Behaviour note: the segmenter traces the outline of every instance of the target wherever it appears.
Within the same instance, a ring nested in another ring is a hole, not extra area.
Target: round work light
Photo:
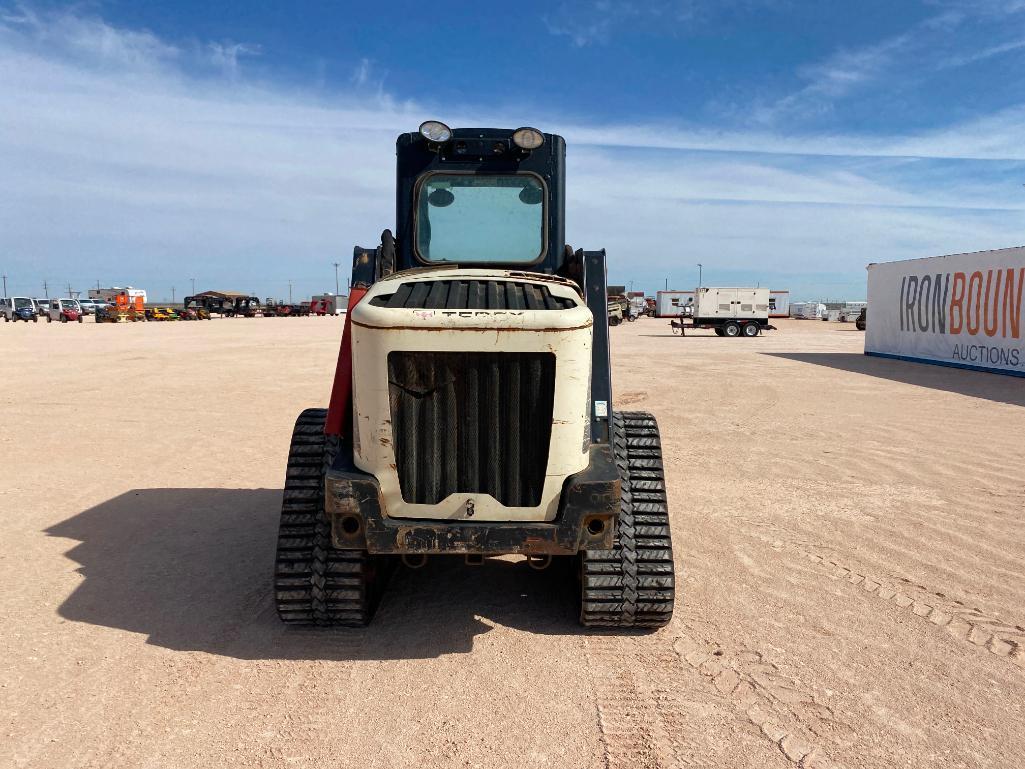
[[[452,131],[448,126],[439,121],[424,121],[419,128],[419,132],[423,137],[429,141],[439,143],[448,141],[452,136]]]
[[[525,150],[532,150],[536,149],[542,145],[544,141],[543,135],[539,130],[529,127],[523,127],[516,130],[513,134],[513,141],[515,145]]]

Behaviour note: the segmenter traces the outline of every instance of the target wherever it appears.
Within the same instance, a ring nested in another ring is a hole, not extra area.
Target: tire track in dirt
[[[949,598],[946,594],[900,577],[891,579],[874,576],[867,570],[811,550],[796,547],[796,552],[809,563],[819,566],[823,574],[846,580],[852,587],[908,614],[912,614],[937,627],[943,627],[955,638],[981,648],[1018,666],[1025,669],[1025,626],[1005,622],[959,600]]]
[[[829,707],[819,702],[814,695],[795,680],[786,676],[760,652],[744,648],[728,650],[714,641],[700,640],[688,635],[680,635],[673,644],[679,663],[694,670],[725,700],[793,765],[805,769],[836,769],[837,765],[830,760],[821,743],[832,733],[850,732],[850,728],[837,720]]]
[[[675,667],[675,660],[657,651],[658,647],[642,639],[615,635],[607,637],[592,636],[585,639],[584,648],[592,675],[599,729],[603,745],[603,756],[605,769],[654,769],[701,766],[696,758],[701,752],[699,746],[687,738],[691,730],[675,696],[675,687],[666,687],[659,682]]]
[[[825,549],[810,541],[796,537],[772,523],[746,520],[745,524],[755,529],[768,529],[772,534],[750,531],[751,536],[768,544],[775,550],[784,547],[818,571],[823,578],[846,580],[852,588],[880,599],[884,604],[913,615],[938,628],[945,628],[954,638],[979,647],[1025,670],[1025,623],[1004,621],[980,608],[951,597],[948,593],[934,589],[897,575],[882,576],[867,568],[825,553]]]

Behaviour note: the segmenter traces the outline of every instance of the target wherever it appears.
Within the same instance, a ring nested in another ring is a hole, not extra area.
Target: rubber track
[[[674,565],[659,432],[655,418],[646,412],[616,412],[612,418],[611,437],[622,486],[622,500],[613,550],[584,550],[581,561],[582,587],[581,622],[587,626],[638,627],[662,627],[672,618],[675,593]]]
[[[369,621],[372,611],[373,563],[365,552],[333,549],[331,545],[331,527],[324,510],[324,474],[337,450],[337,443],[324,435],[327,410],[318,408],[304,410],[295,424],[289,453],[277,547],[274,588],[277,611],[282,621],[292,624],[331,626],[363,626]]]

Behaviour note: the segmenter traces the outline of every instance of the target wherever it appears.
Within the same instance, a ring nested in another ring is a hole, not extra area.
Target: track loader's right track
[[[655,418],[646,412],[615,412],[611,425],[613,449],[621,480],[622,497],[613,550],[586,550],[581,555],[581,623],[587,626],[606,627],[662,627],[672,618],[675,594],[674,566],[659,432]]]
[[[369,622],[387,576],[389,563],[364,551],[333,549],[331,542],[331,525],[325,513],[324,494],[324,476],[337,450],[337,440],[324,435],[326,409],[307,409],[299,416],[294,429],[289,453],[278,539],[274,587],[276,607],[281,620],[290,624],[330,626],[363,626]]]

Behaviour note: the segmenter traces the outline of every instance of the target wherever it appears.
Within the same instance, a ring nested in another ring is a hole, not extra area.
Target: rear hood
[[[561,331],[590,327],[593,323],[593,317],[574,283],[558,277],[517,271],[470,269],[440,269],[425,271],[419,270],[396,274],[376,283],[352,312],[352,323],[359,326],[379,328],[518,331]]]

